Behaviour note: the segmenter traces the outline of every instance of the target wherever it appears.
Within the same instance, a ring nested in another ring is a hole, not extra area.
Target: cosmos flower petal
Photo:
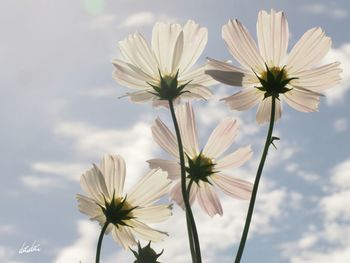
[[[290,77],[298,77],[298,73],[304,70],[312,67],[319,62],[326,54],[329,50],[331,46],[331,39],[325,35],[324,31],[320,28],[312,28],[305,33],[295,45],[291,51],[288,58],[287,63],[286,69]]]
[[[249,109],[257,105],[263,98],[263,92],[262,92],[255,88],[248,88],[243,90],[242,90],[233,95],[230,96],[223,99],[229,106],[230,108],[235,110],[242,111]]]
[[[264,71],[264,64],[263,60],[261,56],[258,52],[256,45],[253,39],[245,27],[237,20],[230,20],[227,24],[222,27],[222,36],[227,45],[230,52],[236,59],[242,65],[247,69],[252,69],[258,72]]]
[[[133,216],[137,218],[141,221],[145,223],[156,223],[164,221],[169,218],[172,214],[171,210],[169,205],[154,205],[156,206],[142,207],[138,208],[140,209],[135,209],[133,212]]]
[[[78,201],[78,207],[80,212],[85,214],[89,216],[90,218],[94,218],[98,216],[103,215],[101,208],[97,205],[95,200],[85,196],[81,195],[78,194],[76,197]]]
[[[80,179],[80,183],[85,192],[89,193],[93,199],[97,200],[99,204],[103,204],[104,203],[104,199],[103,197],[109,198],[107,187],[105,183],[104,177],[99,169],[95,164],[92,169],[90,169],[83,174]]]
[[[289,33],[288,24],[283,12],[276,12],[272,9],[270,14],[263,10],[259,12],[258,16],[257,27],[257,33],[259,48],[260,53],[268,66],[281,66],[287,52]]]
[[[137,243],[134,237],[128,227],[123,226],[121,227],[114,227],[112,231],[112,236],[115,241],[121,245],[124,249],[128,249],[131,246]]]
[[[179,77],[179,82],[180,84],[184,84],[188,83],[194,86],[199,85],[208,86],[217,84],[217,82],[212,78],[209,75],[205,74],[206,69],[206,65],[202,65],[193,70],[187,72],[183,74]]]
[[[113,196],[113,194],[116,196],[121,196],[123,191],[126,171],[124,159],[119,155],[108,155],[106,154],[103,158],[100,168],[102,173],[104,176],[106,184],[109,194],[109,196]]]
[[[127,62],[136,66],[146,72],[149,76],[154,76],[158,75],[158,69],[156,59],[149,45],[142,35],[138,33],[129,35],[126,39],[119,42],[119,47],[122,55]]]
[[[158,62],[160,71],[165,75],[173,75],[177,69],[174,70],[173,66],[180,61],[180,56],[179,52],[182,51],[182,46],[180,49],[181,43],[183,46],[183,35],[181,26],[178,24],[174,24],[156,23],[153,28],[152,35],[152,48],[154,52]]]
[[[139,69],[132,65],[116,59],[112,62],[116,69],[116,70],[113,71],[113,78],[118,81],[119,84],[130,88],[134,88],[144,90],[150,90],[150,85],[146,83],[148,82],[152,82],[151,79],[153,78],[147,76],[141,69]]]
[[[239,167],[252,157],[253,152],[250,145],[248,145],[248,146],[240,148],[232,153],[216,161],[217,165],[216,163],[215,169],[220,171],[229,168],[235,168]]]
[[[157,118],[154,125],[151,127],[153,139],[159,145],[166,151],[171,155],[177,157],[179,156],[178,151],[178,146],[177,141],[174,135],[162,121],[158,118]]]
[[[253,186],[251,183],[240,179],[229,176],[223,174],[217,173],[211,177],[211,181],[218,187],[226,194],[232,197],[239,199],[247,200],[250,198]]]
[[[127,93],[127,94],[130,98],[130,100],[136,103],[140,103],[151,100],[156,99],[158,98],[153,94],[148,91],[135,91],[137,92]]]
[[[149,164],[149,166],[151,169],[155,169],[159,168],[167,172],[168,176],[169,179],[174,180],[179,179],[180,173],[181,173],[179,163],[176,161],[172,161],[160,159],[152,159],[147,161]]]
[[[196,98],[208,100],[208,99],[212,98],[213,94],[211,90],[205,86],[193,84],[188,84],[184,90],[185,91],[189,91],[182,94],[182,98],[186,99],[187,98]]]
[[[185,206],[184,205],[182,193],[181,188],[181,181],[178,181],[173,187],[170,192],[170,195],[172,199],[173,200],[182,208],[184,209]],[[191,189],[189,199],[190,205],[192,205],[196,198],[198,190],[198,188],[197,184],[193,183]],[[187,180],[187,186],[189,181],[190,180]]]
[[[208,37],[208,32],[207,28],[202,27],[198,24],[191,20],[188,20],[183,29],[184,40],[183,53],[180,64],[179,65],[180,73],[186,73],[195,63],[199,58],[203,51],[207,43]]]
[[[221,204],[219,199],[213,188],[209,183],[201,182],[200,183],[197,194],[197,199],[200,206],[208,215],[212,217],[216,214],[223,215],[223,212]]]
[[[320,100],[319,95],[311,92],[299,90],[298,89],[294,89],[289,92],[284,94],[283,99],[288,105],[299,111],[304,112],[313,112],[317,111]]]
[[[231,145],[235,138],[238,133],[238,126],[237,121],[232,119],[233,118],[226,118],[217,126],[211,134],[203,150],[203,154],[206,156],[209,156],[213,158],[217,158],[218,157]]]
[[[192,108],[190,104],[186,103],[185,105],[178,105],[176,108],[176,114],[178,118],[178,122],[183,144],[184,146],[189,152],[186,152],[191,156],[195,156],[198,151],[198,139],[194,113]]]
[[[272,98],[271,96],[267,98],[260,102],[257,112],[256,119],[259,124],[262,124],[270,121],[271,113],[272,102]],[[281,112],[282,112],[280,100],[275,100],[275,121],[279,120],[281,116]]]
[[[148,241],[156,242],[164,240],[168,235],[166,232],[161,231],[154,229],[143,223],[137,220],[131,220],[129,224],[130,224],[132,233],[133,232],[136,233],[137,236],[145,240],[150,240]]]
[[[291,81],[290,85],[297,88],[304,88],[313,91],[318,92],[322,92],[331,87],[339,83],[341,79],[340,74],[342,70],[339,62],[335,62],[330,64],[324,65],[320,67],[314,68],[308,70],[302,71],[298,74],[298,78]]]
[[[167,173],[159,169],[155,170],[151,170],[147,175],[142,177],[140,181],[130,189],[127,200],[135,206],[145,206],[149,205],[158,200],[164,195],[169,192],[171,183],[171,181],[167,179]]]

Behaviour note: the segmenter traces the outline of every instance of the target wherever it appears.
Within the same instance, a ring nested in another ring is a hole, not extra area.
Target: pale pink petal
[[[228,155],[227,155],[221,159],[214,161],[216,162],[215,169],[220,171],[229,168],[235,168],[239,167],[243,164],[250,159],[253,153],[249,144],[248,146],[240,148],[234,152]]]
[[[121,196],[123,191],[126,171],[124,159],[119,155],[109,155],[105,154],[103,158],[100,168],[105,178],[106,185],[109,193],[109,196],[112,197],[114,193],[115,197]]]
[[[230,108],[235,110],[242,111],[249,109],[255,106],[260,102],[263,100],[264,94],[264,93],[259,90],[255,88],[248,88],[240,91],[235,94],[230,96],[223,99],[229,106]]]
[[[148,90],[150,91],[145,90],[147,91],[138,91],[130,93],[127,93],[127,94],[130,98],[130,100],[136,103],[142,103],[148,101],[152,101],[158,98],[157,96],[149,92],[153,92],[153,90]]]
[[[204,27],[200,27],[200,25],[191,20],[190,20],[184,25],[183,29],[184,39],[183,53],[180,64],[180,75],[187,72],[196,62],[202,53],[206,45],[208,38],[208,30]]]
[[[342,70],[338,61],[333,63],[329,64],[316,68],[299,72],[297,76],[297,79],[293,79],[289,84],[294,87],[298,88],[302,88],[317,92],[322,92],[329,88],[338,84],[341,79],[340,74]]]
[[[252,69],[258,72],[264,71],[264,62],[258,51],[255,43],[253,39],[245,27],[237,20],[230,20],[227,24],[222,27],[222,36],[231,54],[235,57],[237,61],[247,69],[251,70]]]
[[[282,64],[287,52],[289,33],[288,24],[283,12],[277,12],[277,13],[273,10],[271,10],[271,14],[268,14],[265,10],[259,12],[258,16],[257,27],[257,31],[258,41],[260,53],[268,66],[283,66]]]
[[[256,119],[259,124],[263,124],[264,122],[268,122],[270,121],[271,113],[272,102],[272,98],[271,96],[267,98],[260,102],[257,112]],[[276,99],[275,102],[275,121],[279,120],[281,116],[281,110],[282,112],[281,106],[282,108],[280,101]]]
[[[142,207],[133,210],[132,212],[132,216],[145,223],[158,223],[164,221],[169,218],[172,214],[171,207],[171,205],[154,205],[156,206]]]
[[[290,76],[297,76],[298,72],[311,68],[323,59],[326,54],[329,50],[331,46],[331,39],[328,37],[326,37],[324,31],[320,28],[313,28],[308,30],[295,45],[291,51],[288,58],[286,70]]]
[[[189,84],[196,85],[210,86],[218,83],[212,78],[209,75],[205,74],[206,66],[205,64],[204,64],[193,70],[191,70],[179,76],[178,80],[179,82],[179,84],[185,84],[189,82]]]
[[[178,120],[179,127],[182,139],[183,146],[190,152],[186,152],[192,157],[197,156],[199,152],[198,145],[198,140],[197,131],[194,112],[190,104],[186,103],[185,105],[178,105],[175,110],[176,110],[176,113]]]
[[[154,79],[149,76],[140,69],[139,69],[132,65],[124,62],[120,60],[117,59],[112,62],[116,69],[113,72],[113,77],[119,84],[127,87],[136,89],[147,90],[151,88],[151,86],[146,82],[154,83],[155,81]]]
[[[130,226],[130,231],[131,231],[137,235],[137,236],[146,241],[158,242],[163,240],[169,235],[165,232],[154,229],[143,223],[137,220],[131,220],[128,222]]]
[[[250,182],[229,176],[217,173],[210,177],[212,182],[218,187],[226,194],[234,198],[246,200],[250,198],[253,186]]]
[[[167,173],[159,169],[157,170],[152,170],[146,175],[141,178],[136,185],[133,186],[129,191],[127,197],[127,201],[134,206],[146,206],[152,204],[158,200],[170,191],[171,181],[167,179]]]
[[[185,206],[184,205],[182,192],[181,187],[181,181],[179,180],[173,187],[170,192],[171,199],[175,201],[180,207],[184,209]],[[196,183],[193,183],[191,187],[191,189],[189,199],[190,205],[192,205],[196,198],[198,190],[198,187]],[[186,180],[187,185],[188,187],[189,180]]]
[[[152,159],[147,161],[149,163],[149,167],[152,169],[156,169],[159,168],[167,172],[168,176],[169,179],[174,180],[179,179],[181,173],[180,169],[180,165],[178,161],[172,161],[160,159]]]
[[[112,234],[113,239],[118,243],[125,249],[127,249],[131,246],[137,243],[133,235],[132,235],[130,230],[131,228],[127,226],[122,226],[118,227],[113,227]]]
[[[212,158],[216,158],[220,156],[226,149],[230,147],[238,133],[238,126],[237,121],[232,119],[233,118],[226,118],[217,126],[211,134],[208,140],[206,145],[203,150],[203,154],[207,157]]]
[[[183,99],[189,98],[194,99],[203,99],[207,100],[211,98],[213,95],[212,91],[208,88],[204,86],[197,84],[189,84],[184,88],[185,93],[182,94],[181,97]]]
[[[200,183],[197,195],[197,199],[200,206],[208,215],[212,217],[216,214],[223,215],[223,212],[221,204],[219,199],[213,188],[209,183],[203,182],[200,181]]]
[[[320,100],[319,95],[308,91],[305,91],[296,89],[292,89],[292,90],[284,94],[283,95],[283,100],[290,106],[299,111],[304,112],[313,112],[317,111]]]
[[[170,154],[178,158],[179,155],[178,150],[178,146],[177,141],[174,135],[162,121],[158,118],[157,118],[154,125],[151,128],[154,141],[166,151]]]
[[[96,200],[99,204],[104,204],[104,198],[109,199],[108,191],[106,185],[104,177],[101,172],[99,168],[95,165],[91,169],[87,171],[81,176],[80,181],[81,187]]]
[[[138,33],[134,34],[130,35],[124,40],[119,42],[119,47],[122,55],[127,62],[134,65],[146,73],[151,76],[158,76],[158,67],[156,59],[149,45],[142,35]]]
[[[104,217],[103,212],[100,206],[98,206],[95,200],[85,196],[81,195],[78,194],[76,197],[78,201],[78,207],[80,212],[85,214],[89,216],[91,220],[97,217],[102,215]]]
[[[153,28],[152,35],[152,48],[154,52],[158,62],[160,71],[165,75],[174,75],[173,67],[174,61],[179,59],[178,54],[180,42],[178,42],[179,37],[183,39],[182,27],[178,24],[174,24],[156,23]]]

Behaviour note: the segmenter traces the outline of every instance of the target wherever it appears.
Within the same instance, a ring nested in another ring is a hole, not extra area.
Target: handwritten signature
[[[35,241],[33,243],[28,245],[26,242],[23,243],[21,247],[18,251],[19,254],[30,253],[36,252],[40,252],[41,251],[40,244]]]

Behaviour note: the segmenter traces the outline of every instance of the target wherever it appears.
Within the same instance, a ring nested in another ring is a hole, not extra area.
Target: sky
[[[327,92],[316,113],[299,113],[288,107],[284,107],[282,119],[276,124],[275,135],[281,138],[276,149],[271,148],[264,171],[250,233],[242,262],[297,263],[349,262],[350,253],[350,140],[348,135],[350,128],[350,70],[350,38],[347,27],[350,23],[350,2],[345,0],[327,1],[304,1],[300,0],[262,1],[157,0],[153,1],[131,0],[60,0],[1,0],[0,5],[0,73],[1,177],[0,192],[0,262],[9,263],[59,263],[94,262],[99,226],[78,211],[75,195],[84,193],[79,184],[79,177],[94,163],[99,163],[104,153],[120,154],[125,158],[127,167],[126,189],[148,172],[147,159],[168,157],[152,139],[150,128],[158,115],[171,127],[169,113],[164,109],[152,108],[151,104],[133,104],[126,98],[118,99],[129,90],[120,86],[112,78],[112,59],[121,57],[116,43],[137,30],[149,40],[154,22],[160,21],[184,24],[190,18],[209,29],[209,41],[198,63],[203,64],[207,56],[222,60],[232,59],[221,37],[221,28],[230,18],[236,18],[244,24],[254,37],[257,15],[260,9],[285,11],[291,33],[288,51],[305,31],[313,27],[322,27],[334,43],[324,62],[341,61],[343,70],[341,83]],[[211,88],[216,96],[210,101],[194,103],[201,145],[205,145],[205,140],[216,125],[225,117],[230,116],[238,120],[240,133],[232,150],[251,143],[254,154],[252,159],[231,174],[253,182],[268,126],[255,123],[255,110],[244,112],[231,111],[220,99],[236,92],[237,88],[220,85]],[[194,212],[200,236],[204,263],[233,262],[243,225],[248,203],[220,195],[225,215],[211,218],[194,205]],[[161,262],[188,263],[189,259],[183,211],[174,205],[173,217],[156,227],[169,232],[170,238],[154,246],[157,251],[166,250],[160,258]],[[123,250],[110,236],[105,236],[101,262],[133,262],[131,253]],[[34,243],[40,244],[40,251],[29,253],[19,253],[20,247]]]

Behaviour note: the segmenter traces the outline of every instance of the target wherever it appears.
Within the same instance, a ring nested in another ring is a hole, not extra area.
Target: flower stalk
[[[238,251],[236,256],[235,263],[240,263],[243,253],[245,246],[246,241],[248,234],[251,221],[257,194],[259,184],[265,162],[268,152],[270,146],[273,142],[272,134],[274,126],[275,117],[276,99],[275,95],[272,95],[272,102],[271,109],[270,122],[266,140],[263,152],[258,168],[255,180],[251,197],[248,211],[245,224],[240,243]]]
[[[100,254],[102,243],[103,237],[106,230],[109,224],[109,223],[107,220],[106,222],[103,226],[99,237],[97,246],[96,257],[95,263],[99,263],[100,261]]]
[[[175,112],[173,102],[171,99],[168,100],[175,131],[178,144],[180,161],[181,171],[181,189],[185,207],[186,217],[187,226],[192,258],[193,263],[200,263],[202,262],[201,258],[201,254],[199,240],[195,222],[191,208],[189,200],[189,194],[186,187],[186,171],[183,147],[181,138],[180,131]],[[194,249],[193,247],[192,243],[194,245]],[[194,259],[194,254],[196,256]]]

